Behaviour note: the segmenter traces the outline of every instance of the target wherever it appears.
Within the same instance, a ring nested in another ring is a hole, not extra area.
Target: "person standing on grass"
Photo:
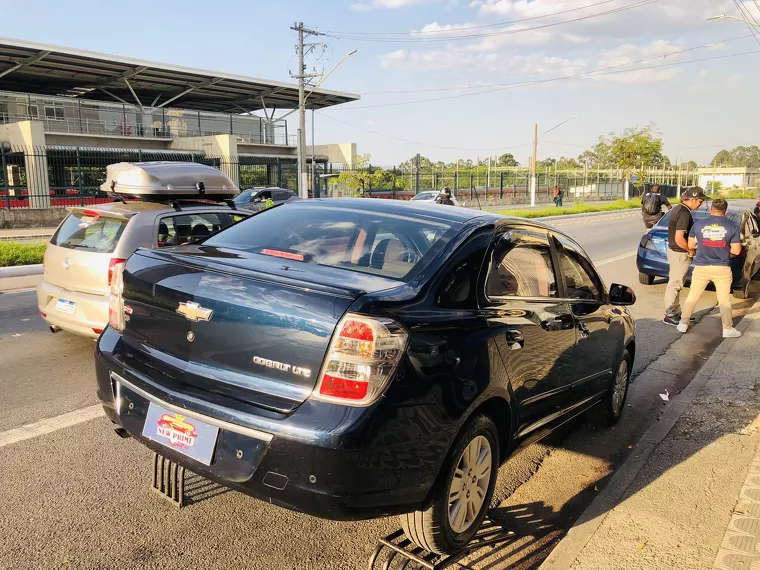
[[[559,185],[555,187],[554,192],[554,196],[553,201],[556,207],[562,207],[563,203],[563,192],[560,185],[559,187]]]
[[[665,206],[669,212],[672,208],[672,206],[666,197],[661,194],[659,185],[654,185],[651,190],[643,195],[641,201],[643,221],[646,229],[650,229],[663,217],[662,207]]]
[[[733,277],[729,258],[739,255],[742,249],[739,228],[726,217],[728,202],[722,198],[712,201],[709,217],[694,224],[690,232],[688,241],[689,249],[696,252],[690,292],[685,302],[681,321],[678,326],[678,330],[683,333],[687,333],[689,320],[702,293],[710,282],[714,283],[721,315],[723,330],[723,338],[735,338],[741,336],[741,332],[733,327],[731,292]]]
[[[690,266],[692,254],[690,254],[688,244],[688,237],[694,223],[690,213],[700,207],[706,198],[704,191],[700,186],[687,189],[682,195],[681,203],[675,206],[672,211],[668,226],[668,246],[667,257],[669,265],[669,278],[664,300],[665,312],[664,323],[673,326],[677,326],[681,319],[680,292],[684,285],[685,278]]]

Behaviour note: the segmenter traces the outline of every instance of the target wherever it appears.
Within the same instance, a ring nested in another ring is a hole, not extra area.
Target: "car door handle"
[[[512,350],[518,350],[524,348],[524,337],[522,332],[518,330],[509,330],[506,332],[506,336],[507,346]]]
[[[581,338],[588,338],[589,336],[589,330],[586,324],[582,322],[578,323],[577,327],[580,333]]]
[[[564,315],[559,315],[548,321],[542,321],[541,326],[548,331],[569,330],[573,328],[574,319],[572,315],[568,314],[562,314]]]

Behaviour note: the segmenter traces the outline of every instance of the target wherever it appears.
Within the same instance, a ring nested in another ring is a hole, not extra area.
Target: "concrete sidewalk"
[[[723,341],[683,393],[663,403],[667,410],[637,444],[636,449],[541,566],[541,570],[696,569],[760,569],[760,361],[760,305],[758,301],[737,327],[744,332],[743,337]]]

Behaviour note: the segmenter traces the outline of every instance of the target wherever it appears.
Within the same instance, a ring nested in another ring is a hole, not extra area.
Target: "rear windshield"
[[[695,221],[706,219],[710,214],[709,209],[701,208],[691,212],[692,219]],[[725,215],[731,222],[738,226],[741,226],[742,218],[741,212],[730,211]],[[657,225],[667,227],[671,216],[671,211],[669,211],[660,220]]]
[[[297,262],[312,263],[401,280],[408,280],[428,263],[458,231],[460,225],[453,222],[444,222],[351,209],[302,206],[298,207],[286,206],[271,209],[231,227],[205,241],[203,245],[237,249]]]
[[[65,220],[51,239],[52,244],[62,247],[85,250],[101,253],[110,253],[114,251],[128,220],[104,217],[94,214],[72,213]]]

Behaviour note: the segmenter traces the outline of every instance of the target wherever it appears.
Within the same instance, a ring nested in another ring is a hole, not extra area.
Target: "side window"
[[[240,214],[231,214],[232,223],[234,224],[246,219],[248,217]]]
[[[443,307],[454,308],[473,308],[477,306],[477,281],[486,251],[491,240],[493,228],[479,232],[472,236],[458,249],[456,258],[452,260],[450,267],[441,280],[436,296],[436,304]]]
[[[263,191],[265,192],[260,192],[257,196],[257,198],[263,201],[265,201],[268,199],[272,199],[272,192],[270,191]]]
[[[208,236],[212,233],[229,225],[228,216],[222,213],[190,213],[164,217],[159,223],[157,237],[157,243],[159,247],[173,246],[200,240]]]
[[[290,193],[286,191],[275,191],[271,194],[273,194],[273,200],[276,201],[285,201],[289,199],[290,197]]]
[[[585,267],[580,257],[576,252],[563,248],[559,252],[562,267],[561,274],[565,288],[566,297],[574,299],[591,300],[598,300],[600,297],[598,279],[592,277]]]
[[[559,295],[551,258],[551,252],[547,236],[539,233],[507,231],[499,236],[493,249],[489,271],[486,282],[486,293],[488,297],[544,297],[555,298]]]

